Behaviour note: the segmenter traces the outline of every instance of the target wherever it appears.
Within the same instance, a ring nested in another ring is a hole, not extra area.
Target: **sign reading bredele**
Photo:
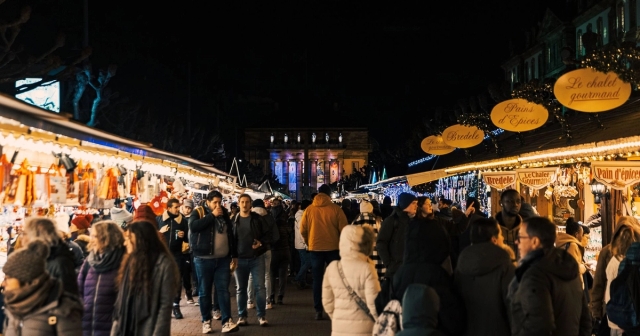
[[[466,126],[458,124],[449,127],[443,132],[442,136],[444,143],[452,147],[461,148],[467,148],[475,146],[481,143],[484,139],[484,132],[474,126]]]

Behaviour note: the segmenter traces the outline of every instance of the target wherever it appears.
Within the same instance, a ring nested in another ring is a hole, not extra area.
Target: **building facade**
[[[243,151],[244,157],[249,163],[263,167],[265,174],[274,174],[285,187],[291,197],[299,200],[309,197],[321,184],[330,184],[334,190],[338,190],[340,180],[343,176],[357,172],[368,163],[368,156],[371,149],[368,131],[366,128],[335,128],[331,129],[323,128],[254,128],[245,130]]]

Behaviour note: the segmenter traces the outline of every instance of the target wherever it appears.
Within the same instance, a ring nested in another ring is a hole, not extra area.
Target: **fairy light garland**
[[[613,72],[623,81],[629,83],[637,89],[640,82],[640,75],[636,69],[636,64],[640,59],[640,51],[634,46],[624,46],[620,47],[608,46],[590,52],[580,63],[581,66],[591,68],[604,73]]]

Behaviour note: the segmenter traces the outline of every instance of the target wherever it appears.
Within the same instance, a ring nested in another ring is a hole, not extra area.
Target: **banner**
[[[421,145],[421,149],[425,152],[429,154],[436,155],[444,155],[450,153],[455,150],[455,147],[452,147],[444,143],[442,136],[429,136],[422,140]]]
[[[483,178],[485,183],[498,190],[502,190],[506,188],[515,184],[516,180],[516,171],[501,171],[499,172],[486,172],[482,173]]]
[[[555,181],[556,177],[557,168],[533,168],[529,169],[516,169],[517,178],[520,183],[529,187],[533,189],[540,189],[546,187],[550,184]]]
[[[297,164],[295,161],[290,161],[288,164],[288,187],[289,191],[297,190],[297,172],[296,168]]]
[[[493,124],[498,127],[508,131],[519,132],[529,131],[543,126],[547,121],[549,114],[547,110],[544,106],[530,102],[524,99],[510,99],[497,104],[492,110],[490,116]]]
[[[474,126],[466,126],[459,124],[448,127],[443,133],[442,136],[444,143],[452,147],[461,148],[469,148],[477,145],[481,143],[484,139],[485,134],[481,130]]]
[[[609,187],[614,189],[623,190],[632,185],[640,182],[640,163],[633,161],[600,161],[598,162],[593,162],[591,168],[595,179]]]
[[[317,185],[318,187],[325,183],[324,168],[324,163],[323,161],[319,161],[316,165],[316,171],[317,181],[316,179]]]
[[[625,83],[613,72],[603,73],[590,68],[584,68],[572,71],[561,76],[554,84],[554,94],[557,100],[563,105],[571,109],[583,112],[592,112],[596,113],[610,110],[622,105],[629,99],[632,89],[630,83]]]
[[[330,184],[336,183],[339,179],[339,166],[338,161],[331,161],[330,164]]]

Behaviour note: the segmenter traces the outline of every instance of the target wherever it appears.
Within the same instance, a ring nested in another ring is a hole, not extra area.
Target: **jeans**
[[[199,287],[198,282],[198,278],[196,269],[195,262],[193,254],[190,254],[190,258],[191,264],[190,263],[191,269],[191,281],[192,287],[195,291],[192,292],[196,295]]]
[[[308,271],[311,267],[311,263],[310,256],[309,252],[305,249],[297,249],[300,259],[300,266],[299,270],[295,279],[298,283],[306,283],[306,275]]]
[[[231,258],[227,257],[223,258],[206,259],[194,257],[199,285],[199,305],[202,318],[202,322],[207,321],[212,319],[212,286],[215,285],[216,294],[222,315],[222,324],[226,323],[231,318],[231,309],[229,288],[230,278],[230,266]]]
[[[328,264],[335,260],[340,260],[339,250],[335,250],[333,251],[309,251],[312,266],[313,284],[313,290],[314,308],[316,312],[323,312],[322,297],[322,285],[325,269]]]
[[[268,250],[263,254],[264,258],[265,275],[264,280],[265,278],[265,285],[266,293],[271,293],[272,283],[269,270],[270,270],[270,266],[272,258],[272,251]],[[251,274],[249,275],[247,291],[248,295],[248,302],[254,303],[255,295],[253,292],[253,278]]]
[[[273,300],[275,293],[275,282],[276,276],[278,279],[278,291],[277,295],[280,299],[284,296],[288,275],[288,269],[290,262],[291,258],[289,249],[284,249],[280,250],[272,250],[272,258],[270,267],[271,279],[272,283],[270,295],[270,299]]]
[[[189,255],[181,254],[183,255],[174,255],[174,259],[178,267],[178,271],[180,275],[181,280],[187,294],[187,296],[191,296],[191,287],[190,270],[191,266],[190,264]],[[180,299],[181,301],[182,286],[179,286],[178,288],[176,297],[174,299],[174,306],[179,305]]]
[[[265,275],[265,261],[266,253],[255,258],[249,259],[238,259],[238,265],[235,271],[235,276],[237,292],[238,317],[247,317],[247,288],[249,281],[249,276],[251,275],[256,279],[264,279]],[[266,313],[266,290],[262,281],[253,281],[253,289],[256,294],[256,308],[258,317],[264,317]]]

